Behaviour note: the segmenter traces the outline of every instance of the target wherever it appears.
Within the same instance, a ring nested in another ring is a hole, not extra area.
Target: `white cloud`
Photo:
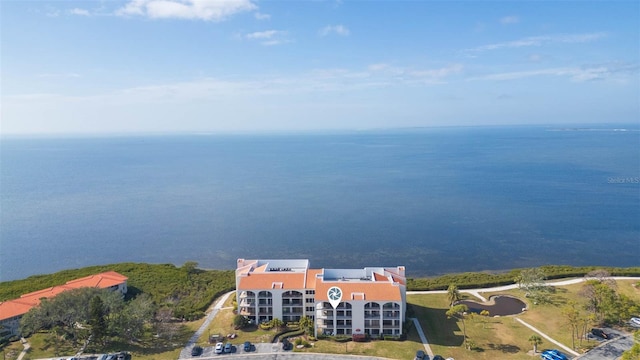
[[[165,18],[194,19],[210,21],[221,21],[232,15],[243,12],[256,10],[257,6],[251,0],[144,0],[132,0],[127,4],[116,11],[116,15],[127,16],[145,16],[151,18]]]
[[[258,12],[256,12],[255,14],[254,12],[254,17],[258,20],[269,20],[271,17],[271,15]]]
[[[372,64],[368,66],[368,70],[374,72],[382,71],[387,69],[391,67],[387,64],[383,63],[379,63],[377,64]]]
[[[610,80],[625,81],[630,77],[636,76],[640,67],[638,64],[608,64],[604,65],[597,65],[578,67],[563,67],[521,71],[489,74],[468,79],[469,80],[489,80],[502,81],[515,80],[532,77],[541,76],[567,77],[576,82],[580,82],[598,80]]]
[[[324,36],[326,36],[333,33],[342,36],[347,36],[350,34],[350,30],[346,27],[343,25],[327,25],[327,26],[319,30],[319,35]]]
[[[539,54],[532,54],[527,58],[532,62],[538,62],[542,60],[542,56]]]
[[[511,15],[512,16],[506,16],[500,19],[500,23],[504,24],[505,25],[514,24],[520,22],[519,17]]]
[[[512,41],[491,44],[465,50],[468,53],[477,53],[487,51],[509,48],[516,48],[536,46],[541,46],[554,43],[585,43],[595,41],[605,37],[608,34],[601,32],[596,33],[574,34],[567,34],[543,36],[528,37]]]
[[[279,34],[283,33],[283,31],[273,30],[265,30],[267,31],[255,32],[244,35],[248,39],[270,39]]]
[[[287,39],[287,32],[279,30],[267,30],[265,31],[255,32],[244,35],[244,38],[251,40],[259,40],[262,45],[267,46],[271,46],[278,45],[291,42],[291,40]]]
[[[421,70],[413,70],[408,72],[408,74],[417,77],[438,79],[446,77],[450,75],[460,73],[464,67],[460,64],[454,64],[446,67],[439,68],[435,69]]]
[[[85,9],[75,8],[72,9],[68,12],[73,15],[84,16],[89,16],[91,15],[89,11]]]

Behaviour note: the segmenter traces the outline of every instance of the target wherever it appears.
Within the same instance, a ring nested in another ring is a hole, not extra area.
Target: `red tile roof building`
[[[402,265],[395,268],[369,267],[362,269],[309,269],[309,260],[251,260],[239,259],[237,263],[236,276],[236,298],[240,314],[245,316],[255,323],[263,322],[278,318],[286,322],[296,322],[304,315],[314,320],[315,334],[340,335],[367,334],[373,337],[385,335],[401,335],[406,313],[406,286],[405,269]]]
[[[104,289],[110,289],[114,291],[118,291],[124,295],[127,291],[127,277],[113,271],[110,271],[69,281],[63,285],[53,287],[22,295],[21,298],[0,302],[0,325],[4,331],[9,331],[12,335],[18,333],[19,321],[23,315],[27,313],[32,308],[39,305],[43,298],[52,298],[61,293],[68,290],[80,288],[89,287]]]

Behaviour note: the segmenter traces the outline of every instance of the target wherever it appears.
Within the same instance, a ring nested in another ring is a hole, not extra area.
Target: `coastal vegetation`
[[[636,275],[640,268],[612,269],[595,273],[593,268],[545,267],[541,270],[529,271],[517,270],[495,275],[480,273],[454,274],[436,278],[412,279],[412,284],[435,284],[451,279],[456,279],[440,289],[449,290],[445,294],[407,295],[410,314],[418,319],[426,333],[435,352],[461,359],[469,358],[480,359],[498,358],[521,359],[531,357],[525,353],[539,344],[529,329],[515,321],[515,317],[494,317],[490,314],[465,314],[452,308],[453,301],[470,299],[471,295],[459,292],[457,288],[482,287],[477,284],[466,286],[474,279],[482,283],[490,276],[510,276],[510,284],[518,283],[520,288],[497,293],[515,296],[528,303],[529,310],[517,316],[563,343],[573,347],[580,352],[595,346],[596,342],[580,339],[586,330],[601,323],[621,324],[628,314],[640,311],[640,291],[633,280],[615,281],[609,276],[620,275]],[[126,263],[93,267],[34,277],[36,285],[27,285],[32,278],[2,283],[0,294],[4,299],[11,298],[18,288],[28,292],[63,283],[72,279],[109,270],[116,271],[129,277],[130,295],[120,304],[107,296],[91,293],[85,296],[86,317],[74,323],[87,324],[86,333],[71,334],[82,329],[58,323],[30,329],[35,333],[29,338],[32,348],[26,359],[74,353],[90,333],[95,336],[88,349],[92,352],[126,350],[143,360],[176,358],[181,348],[203,320],[189,321],[200,317],[218,294],[234,289],[234,271],[206,270],[198,269],[196,263],[188,263],[180,267],[164,264],[158,265]],[[315,339],[301,321],[299,330],[291,340],[309,343],[309,347],[293,351],[348,353],[391,357],[411,357],[422,345],[414,327],[409,327],[405,341],[339,342]],[[208,335],[237,333],[234,343],[251,342],[269,342],[281,331],[274,323],[271,329],[262,329],[256,326],[245,329],[233,312],[233,296],[228,301],[197,343],[202,346],[208,346]],[[535,303],[533,298],[525,296],[538,282],[540,276],[547,279],[563,272],[575,274],[583,272],[590,280],[582,283],[545,290],[548,301]],[[128,314],[137,313],[146,314],[141,328],[110,321],[118,317],[122,322],[126,317],[114,316],[115,312],[107,309],[125,309],[138,301],[136,310],[130,309]],[[3,350],[8,354],[14,354],[20,343],[13,343]],[[118,328],[132,329],[131,334],[121,333]],[[527,282],[522,279],[531,274],[535,275]]]
[[[61,271],[53,274],[32,276],[25,279],[6,282],[2,282],[0,289],[0,301],[18,298],[23,294],[63,284],[71,280],[107,271],[115,271],[128,277],[128,288],[127,299],[131,299],[145,293],[158,308],[171,309],[172,317],[190,320],[202,317],[204,312],[214,299],[222,294],[234,289],[235,285],[235,275],[233,270],[206,270],[198,269],[196,262],[187,262],[181,267],[169,264],[123,263],[94,266],[77,269]]]
[[[455,284],[459,289],[481,288],[508,285],[513,284],[518,282],[522,275],[522,271],[528,269],[514,269],[509,271],[496,273],[482,272],[472,272],[449,274],[434,277],[412,278],[407,278],[407,290],[412,291],[441,290],[447,290],[451,284]],[[578,277],[582,277],[593,271],[600,270],[605,270],[612,276],[640,276],[640,267],[630,267],[626,268],[589,266],[581,267],[576,267],[564,265],[550,265],[537,268],[544,273],[544,279],[549,280],[563,278]]]

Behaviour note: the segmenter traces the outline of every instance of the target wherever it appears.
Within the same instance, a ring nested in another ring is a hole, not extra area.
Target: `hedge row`
[[[407,290],[412,291],[441,290],[446,290],[450,284],[456,284],[460,289],[493,287],[514,284],[517,277],[523,269],[516,269],[501,273],[473,273],[473,272],[454,274],[449,274],[431,278],[407,278]],[[550,265],[540,267],[544,272],[547,279],[553,279],[573,277],[582,277],[594,270],[602,269],[607,271],[613,276],[640,276],[640,267],[623,268],[590,266],[586,267],[575,267],[563,265]]]

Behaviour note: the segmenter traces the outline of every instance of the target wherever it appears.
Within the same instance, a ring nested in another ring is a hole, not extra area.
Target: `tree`
[[[163,307],[157,311],[155,319],[156,321],[156,330],[159,336],[166,339],[171,340],[177,335],[179,331],[179,327],[173,320],[173,310],[167,307]]]
[[[543,342],[541,337],[535,334],[534,334],[530,336],[528,340],[533,346],[533,350],[534,354],[537,353],[537,347],[543,343],[541,342]]]
[[[277,318],[273,318],[271,321],[271,325],[277,329],[280,329],[284,327],[285,325],[283,321],[281,319]]]
[[[461,297],[458,287],[454,284],[450,284],[447,290],[447,296],[450,303],[450,306],[453,306],[455,302],[460,301]]]
[[[236,329],[241,329],[248,325],[248,320],[245,316],[237,314],[238,315],[235,315],[233,320],[233,324]]]
[[[564,315],[567,322],[571,329],[572,343],[572,348],[575,349],[575,340],[578,335],[578,331],[581,321],[581,315],[576,302],[574,301],[569,301],[566,306],[562,310],[562,314]]]
[[[634,345],[628,350],[624,352],[621,358],[623,360],[640,360],[640,331],[636,331],[634,334]]]
[[[81,288],[63,292],[51,299],[43,299],[39,306],[33,308],[21,319],[21,330],[23,334],[29,334],[42,329],[51,329],[55,326],[58,326],[62,336],[72,340],[74,345],[81,341],[85,341],[91,333],[85,330],[83,325],[89,324],[91,317],[89,304],[97,295],[104,304],[123,304],[124,301],[119,293],[103,289],[89,288]],[[105,306],[104,311],[109,312],[109,308]]]
[[[469,349],[467,342],[466,330],[465,317],[466,314],[469,310],[467,306],[463,304],[459,304],[451,307],[446,313],[447,317],[457,319],[462,321],[463,329],[464,345],[466,349]]]
[[[309,335],[313,333],[313,320],[306,316],[304,316],[300,318],[299,323],[300,328],[305,331],[305,333]]]
[[[540,268],[529,268],[521,271],[520,275],[515,280],[521,290],[525,291],[525,296],[532,298],[535,304],[549,302],[549,293],[551,289],[544,281],[545,277],[544,271]]]
[[[189,275],[193,274],[197,272],[198,262],[192,261],[188,261],[183,264],[182,269]]]
[[[94,341],[99,343],[103,343],[104,338],[107,333],[107,328],[106,315],[103,300],[97,295],[90,300],[89,307],[90,317],[88,323],[91,327],[91,333]]]
[[[480,313],[480,314],[482,317],[483,330],[485,328],[486,320],[486,318],[490,316],[490,312],[487,310],[482,310]]]

